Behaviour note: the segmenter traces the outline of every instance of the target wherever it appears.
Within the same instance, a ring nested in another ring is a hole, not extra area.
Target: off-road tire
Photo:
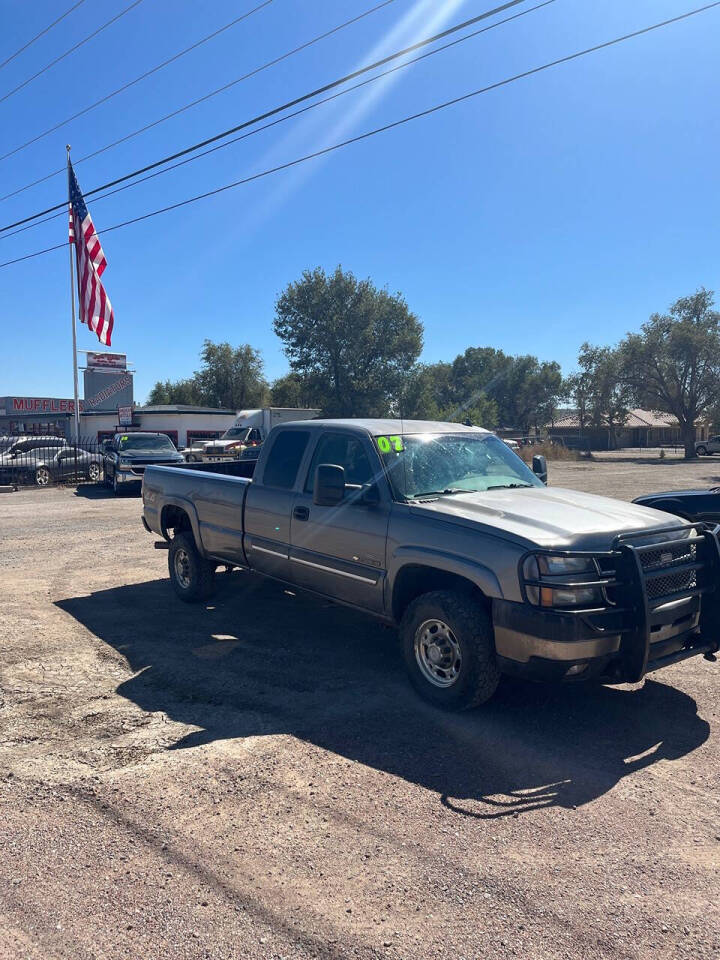
[[[708,451],[706,447],[701,445],[701,446],[696,447],[696,452],[698,456],[704,456],[708,455]]]
[[[491,619],[483,605],[471,595],[458,591],[440,590],[426,593],[415,599],[404,612],[400,627],[405,662],[410,681],[420,696],[442,709],[458,711],[472,708],[489,700],[497,690],[500,674],[496,659]],[[460,648],[461,660],[457,679],[448,687],[434,686],[426,676],[417,660],[415,640],[420,627],[429,620],[443,621],[450,628]]]
[[[197,550],[192,533],[183,532],[176,535],[170,542],[168,553],[168,566],[171,582],[177,596],[184,602],[196,602],[208,599],[213,594],[215,586],[215,564],[203,558]],[[180,568],[184,568],[184,575],[180,575]]]

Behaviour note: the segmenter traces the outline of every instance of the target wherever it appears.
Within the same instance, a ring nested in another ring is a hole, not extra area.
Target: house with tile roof
[[[549,438],[562,441],[569,446],[590,449],[608,449],[613,445],[617,448],[640,447],[683,446],[679,424],[674,415],[660,411],[651,411],[638,408],[629,410],[622,426],[614,429],[614,445],[612,433],[607,426],[594,427],[588,423],[581,426],[577,411],[565,413],[557,418],[546,427]],[[708,439],[709,431],[708,423],[697,421],[696,426],[696,440]]]

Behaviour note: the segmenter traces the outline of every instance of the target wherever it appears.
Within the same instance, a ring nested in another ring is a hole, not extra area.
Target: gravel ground
[[[5,958],[395,958],[717,958],[720,953],[719,668],[697,659],[669,668],[638,687],[554,688],[507,682],[492,703],[470,715],[443,715],[417,701],[406,684],[394,632],[344,609],[313,601],[242,573],[221,575],[218,596],[204,608],[176,603],[166,577],[166,557],[141,528],[139,499],[109,497],[88,487],[0,495],[3,614],[0,623],[0,957]],[[627,497],[666,487],[720,484],[720,462],[606,457],[597,462],[550,463],[551,483]]]

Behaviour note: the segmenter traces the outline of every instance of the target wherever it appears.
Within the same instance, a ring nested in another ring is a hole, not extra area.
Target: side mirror
[[[322,506],[335,506],[343,500],[345,492],[345,471],[341,466],[328,464],[319,464],[316,469],[314,483],[313,503]]]
[[[547,470],[547,464],[545,455],[533,455],[532,468],[533,472],[543,483],[547,484],[548,475]]]

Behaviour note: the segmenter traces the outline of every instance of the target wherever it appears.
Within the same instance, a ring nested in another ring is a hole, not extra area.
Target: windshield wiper
[[[477,492],[476,490],[472,490],[461,488],[446,488],[442,490],[429,491],[413,495],[410,499],[414,499],[414,500],[425,497],[445,495],[450,495],[464,493],[470,493]]]
[[[486,488],[487,490],[506,489],[531,488],[533,485],[525,483],[510,483],[512,484],[496,485],[490,486]]]

